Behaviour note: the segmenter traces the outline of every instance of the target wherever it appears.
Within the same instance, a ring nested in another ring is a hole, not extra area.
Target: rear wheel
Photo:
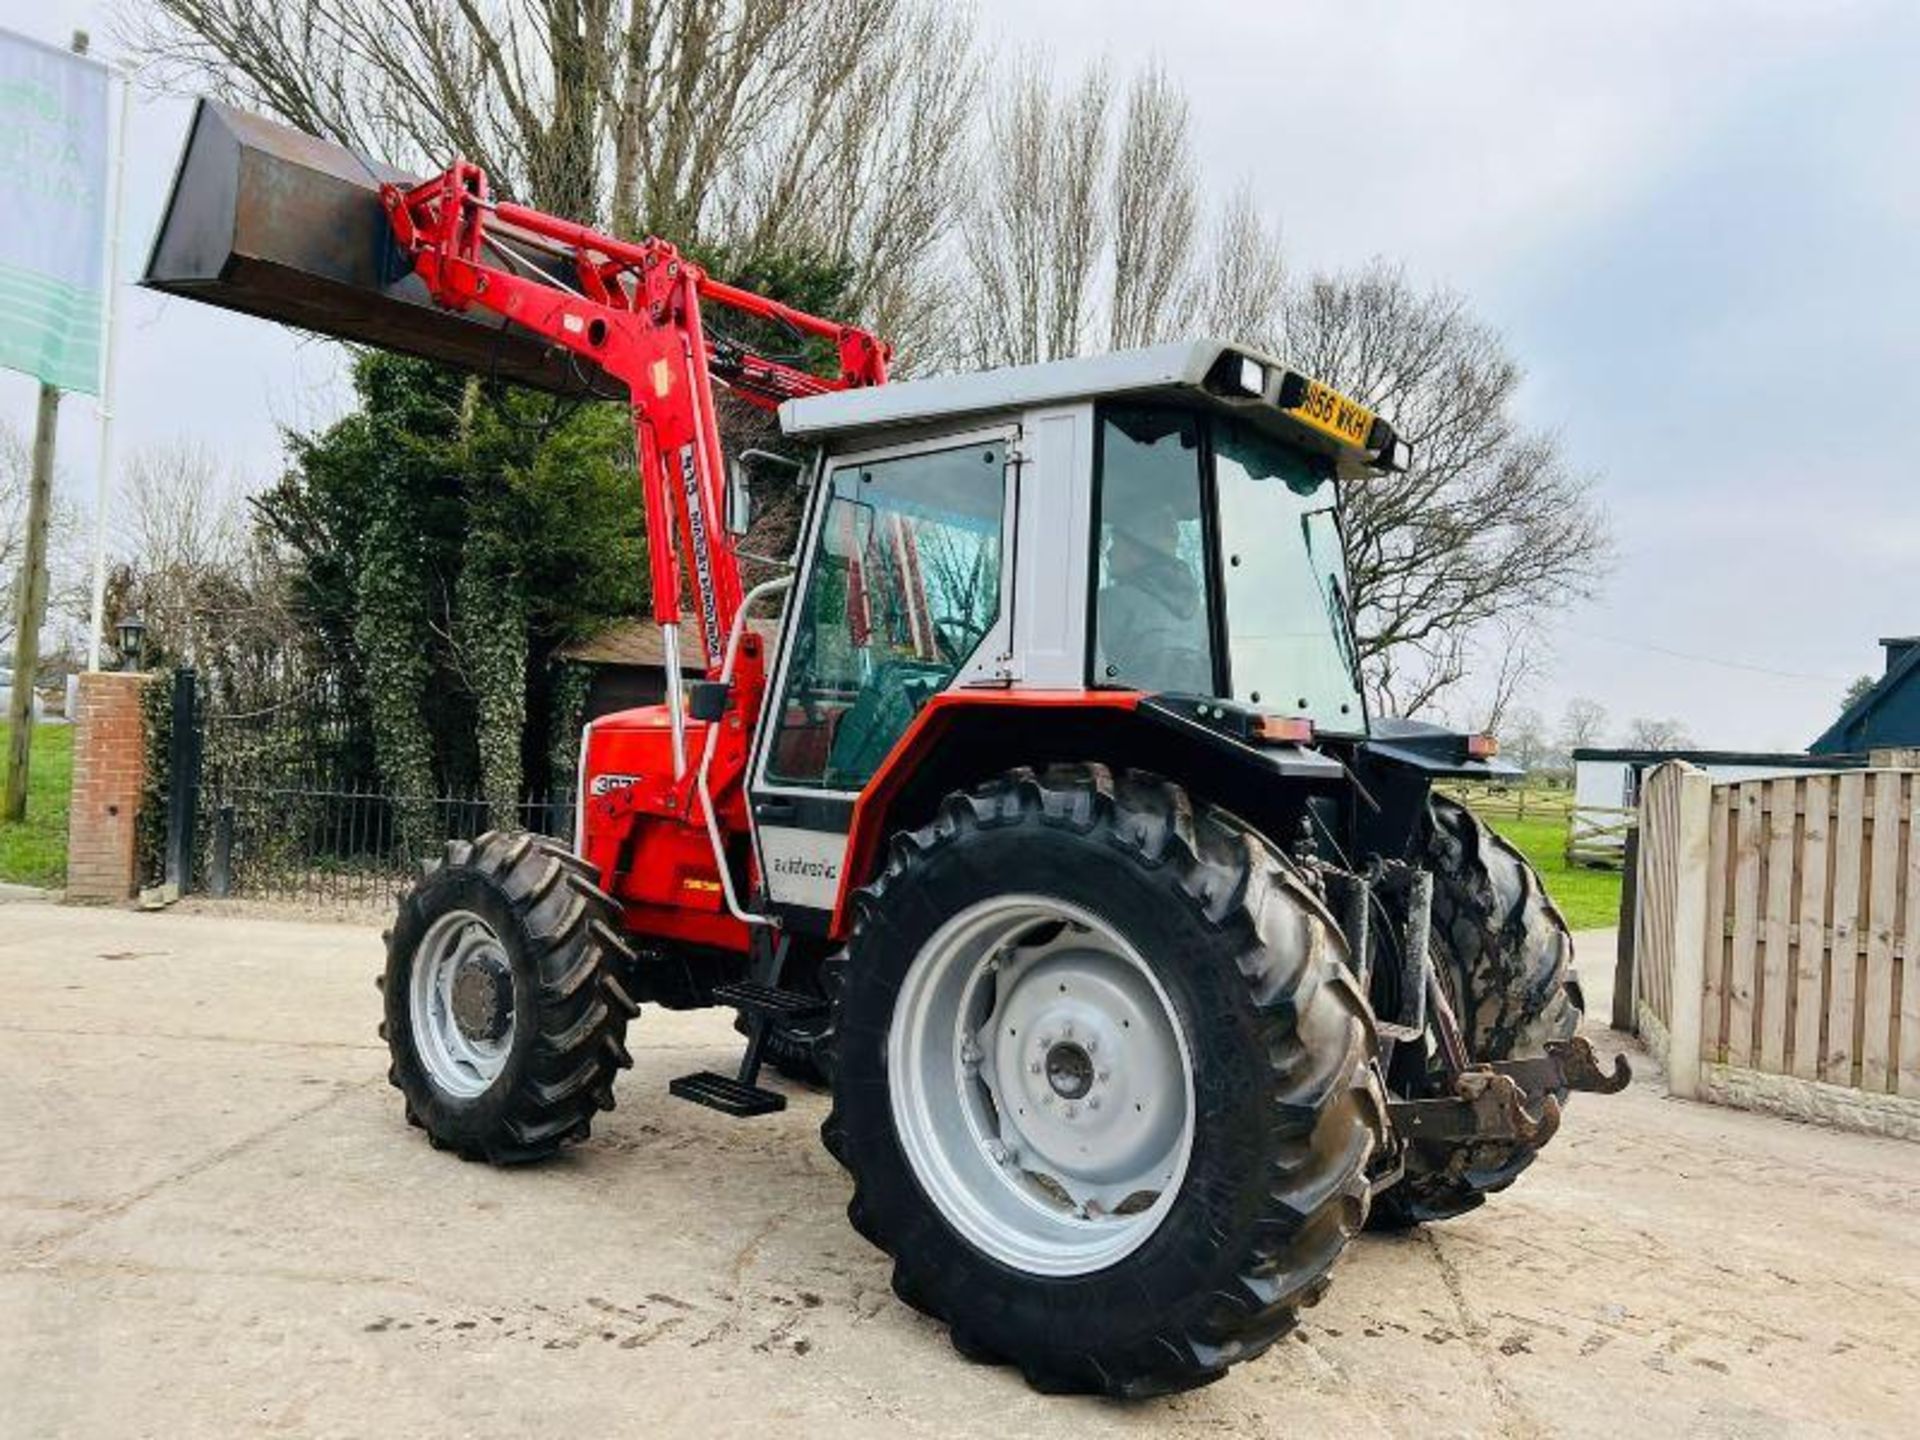
[[[1472,1060],[1494,1061],[1542,1056],[1547,1041],[1570,1039],[1582,1018],[1571,971],[1572,941],[1566,926],[1539,878],[1523,856],[1458,802],[1437,794],[1430,799],[1424,861],[1434,880],[1431,943],[1436,970],[1456,1014]],[[1461,1145],[1427,1142],[1409,1146],[1405,1178],[1374,1201],[1374,1227],[1392,1228],[1458,1216],[1483,1204],[1486,1196],[1508,1187],[1537,1157],[1538,1148],[1510,1141]],[[1445,1078],[1436,1056],[1430,1056],[1411,1086],[1418,1094],[1442,1094]]]
[[[623,1044],[626,1025],[637,1012],[617,973],[632,957],[615,927],[619,909],[594,883],[589,868],[552,839],[518,832],[492,832],[473,842],[449,841],[443,863],[404,897],[388,942],[382,1036],[390,1046],[390,1082],[403,1092],[408,1121],[425,1129],[433,1144],[472,1159],[512,1164],[545,1158],[569,1140],[586,1138],[593,1113],[613,1107],[613,1079],[631,1060]]]
[[[1346,970],[1339,931],[1290,867],[1255,836],[1166,782],[1088,766],[1016,774],[945,802],[935,823],[895,838],[885,874],[864,893],[837,1006],[834,1105],[825,1138],[856,1181],[849,1217],[861,1233],[894,1258],[894,1289],[908,1303],[949,1324],[955,1346],[974,1358],[1016,1364],[1038,1388],[1139,1396],[1201,1385],[1272,1344],[1324,1290],[1330,1266],[1367,1215],[1366,1166],[1383,1139],[1383,1109],[1368,1008]]]

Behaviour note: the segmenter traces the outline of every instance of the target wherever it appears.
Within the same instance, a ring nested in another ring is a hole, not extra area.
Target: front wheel
[[[896,1293],[947,1325],[963,1354],[1018,1365],[1037,1388],[1135,1396],[1191,1388],[1267,1348],[1326,1287],[1328,1270],[1368,1212],[1367,1165],[1383,1141],[1384,1111],[1369,1010],[1347,972],[1339,930],[1293,870],[1255,835],[1161,780],[1088,766],[1019,773],[945,801],[934,823],[895,839],[885,874],[863,894],[837,1005],[834,1105],[825,1136],[856,1182],[850,1220],[893,1260]]]
[[[631,956],[616,928],[619,907],[594,884],[589,868],[554,840],[521,832],[491,832],[472,842],[449,841],[443,862],[402,900],[388,943],[381,1033],[391,1052],[390,1082],[403,1093],[408,1121],[424,1129],[433,1144],[472,1159],[504,1164],[541,1159],[588,1133],[592,1114],[612,1107],[614,1078],[631,1060],[623,1043],[627,1022],[638,1012],[616,972]]]

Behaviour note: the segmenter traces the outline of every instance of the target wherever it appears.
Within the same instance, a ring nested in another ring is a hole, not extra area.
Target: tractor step
[[[830,1008],[830,1002],[819,996],[787,990],[749,980],[720,985],[714,988],[712,996],[716,1004],[731,1006],[750,1018],[756,1017],[792,1021],[810,1019],[826,1013]]]
[[[747,1118],[783,1110],[787,1106],[784,1095],[711,1071],[703,1071],[675,1078],[669,1082],[670,1093],[677,1097],[738,1118]]]

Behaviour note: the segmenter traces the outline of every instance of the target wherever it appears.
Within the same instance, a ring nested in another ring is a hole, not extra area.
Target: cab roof
[[[1283,362],[1248,347],[1206,339],[1042,363],[944,375],[786,401],[778,412],[786,436],[818,442],[852,433],[918,427],[949,419],[1104,399],[1184,403],[1234,416],[1258,429],[1333,457],[1342,472],[1362,473],[1376,467],[1378,452],[1334,439],[1282,410],[1277,399],[1282,380],[1289,372]],[[1265,367],[1264,393],[1256,396],[1218,382],[1222,374],[1236,374],[1243,358]]]

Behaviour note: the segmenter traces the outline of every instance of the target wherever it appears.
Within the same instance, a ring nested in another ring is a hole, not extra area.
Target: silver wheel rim
[[[409,990],[411,1024],[417,1052],[432,1083],[441,1090],[462,1099],[483,1093],[501,1073],[511,1049],[515,1030],[511,963],[500,938],[488,922],[473,912],[455,909],[436,920],[418,946],[411,972]]]
[[[1007,895],[976,904],[947,921],[914,958],[895,1003],[888,1045],[888,1075],[895,1131],[922,1189],[949,1222],[975,1246],[1005,1264],[1034,1275],[1079,1275],[1110,1266],[1136,1250],[1160,1227],[1178,1195],[1192,1151],[1195,1109],[1190,1050],[1172,1003],[1148,964],[1111,925],[1080,907],[1039,895]]]

